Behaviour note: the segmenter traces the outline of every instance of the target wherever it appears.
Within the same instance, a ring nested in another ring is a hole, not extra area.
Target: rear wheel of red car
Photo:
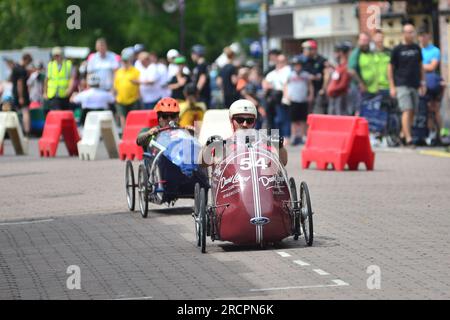
[[[291,199],[292,205],[292,209],[294,213],[293,218],[293,222],[292,231],[294,236],[294,240],[298,240],[299,236],[301,235],[300,226],[300,212],[298,203],[297,192],[296,186],[294,178],[291,177],[289,180],[289,185],[291,193],[292,198]]]
[[[300,208],[301,216],[300,220],[302,227],[306,243],[308,246],[312,246],[313,242],[314,235],[313,228],[313,212],[311,207],[311,203],[309,191],[307,184],[304,182],[302,182],[300,188]]]

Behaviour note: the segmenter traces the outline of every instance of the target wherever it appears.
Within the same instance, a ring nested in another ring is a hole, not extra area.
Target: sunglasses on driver
[[[254,124],[256,119],[253,117],[249,118],[243,117],[234,117],[233,120],[237,122],[239,124],[243,124],[245,122],[249,125],[250,125]]]
[[[177,113],[164,113],[160,115],[160,119],[161,118],[165,120],[171,120],[175,119],[179,117],[179,114]]]

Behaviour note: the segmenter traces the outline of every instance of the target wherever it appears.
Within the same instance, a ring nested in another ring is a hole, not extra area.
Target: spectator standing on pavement
[[[365,100],[372,98],[378,93],[377,78],[377,66],[375,60],[375,54],[371,51],[370,46],[371,38],[369,34],[363,32],[359,34],[358,43],[358,47],[353,50],[349,58],[349,70],[356,81],[357,81],[362,99]]]
[[[44,84],[44,100],[47,100],[47,105],[50,110],[71,110],[70,97],[74,91],[75,87],[76,71],[73,67],[71,61],[63,58],[63,50],[59,47],[52,48],[52,54],[53,60],[48,63],[47,70],[46,80]]]
[[[274,70],[275,70],[277,62],[278,56],[282,54],[282,52],[278,49],[272,49],[269,51],[268,64],[268,69],[264,71],[264,77],[268,75],[267,74]]]
[[[153,60],[157,67],[158,76],[160,80],[159,81],[161,93],[161,97],[170,97],[171,93],[171,91],[168,86],[170,80],[171,80],[168,76],[168,63],[166,59],[164,58],[158,58],[157,54],[153,52],[149,53],[151,54],[152,61],[153,63]]]
[[[305,71],[303,71],[303,60],[299,57],[294,57],[292,60],[293,68],[290,73],[284,89],[284,95],[289,103],[291,124],[291,134],[293,138],[291,144],[291,145],[295,146],[303,143],[303,139],[306,135],[306,122],[308,114],[308,107],[314,98],[314,89],[311,75]]]
[[[206,52],[204,46],[200,45],[193,45],[191,52],[191,60],[195,63],[195,67],[192,73],[192,80],[195,84],[199,93],[199,101],[204,102],[208,109],[210,107],[211,99],[211,94],[210,79],[209,75],[208,66],[204,57]]]
[[[100,77],[96,74],[89,74],[87,77],[87,82],[88,88],[85,90],[77,94],[72,96],[71,101],[77,104],[81,104],[82,112],[80,120],[81,125],[83,126],[88,112],[93,111],[107,110],[110,104],[114,103],[114,97],[111,92],[99,89],[100,81],[101,83]]]
[[[34,69],[30,75],[27,81],[27,83],[29,90],[30,102],[32,102],[42,104],[43,96],[43,92],[45,77],[45,71],[44,67],[42,63],[40,63],[37,68]]]
[[[139,109],[139,97],[140,99],[139,86],[140,72],[132,64],[134,53],[132,49],[128,48],[123,50],[121,54],[122,62],[122,67],[115,73],[114,88],[116,95],[116,106],[119,116],[122,130],[125,127],[126,117],[130,111]]]
[[[233,102],[237,100],[237,92],[236,88],[237,80],[237,70],[234,64],[234,60],[235,56],[234,52],[228,47],[224,48],[224,52],[228,60],[227,64],[222,68],[217,79],[217,83],[219,88],[221,88],[224,99],[225,108],[229,108]]]
[[[238,71],[238,80],[237,89],[241,99],[245,99],[250,101],[257,107],[258,115],[255,128],[258,129],[262,128],[264,121],[266,117],[266,112],[264,107],[262,104],[262,99],[261,95],[262,91],[262,78],[259,68],[255,66],[250,69],[246,67],[242,68]]]
[[[175,49],[170,49],[167,53],[166,55],[168,63],[168,75],[169,79],[172,79],[178,73],[179,69],[179,65],[176,64],[175,61],[176,58],[180,57],[180,53]]]
[[[26,53],[22,56],[20,64],[13,65],[11,76],[11,80],[13,87],[12,91],[15,110],[22,112],[23,118],[23,128],[25,135],[29,135],[31,127],[30,116],[29,110],[30,98],[27,83],[29,77],[27,69],[33,60],[30,54]]]
[[[439,71],[441,55],[440,49],[435,46],[431,43],[431,36],[426,27],[422,27],[418,32],[423,60],[423,68],[425,72],[425,79],[427,88],[427,92],[426,96],[428,100],[428,106],[429,112],[434,114],[437,124],[439,128],[435,128],[433,120],[430,116],[428,122],[428,127],[430,130],[430,139],[437,139],[439,136],[437,131],[442,127],[442,118],[440,112],[440,103],[443,93],[442,78]]]
[[[290,66],[288,65],[286,56],[282,54],[278,56],[276,68],[266,76],[263,82],[263,87],[267,94],[267,110],[266,108],[268,124],[268,129],[280,129],[280,136],[284,136],[286,145],[290,136],[290,118],[288,106],[284,103],[283,96],[285,84],[287,83],[291,70]]]
[[[424,95],[426,91],[426,87],[424,71],[422,64],[422,57],[421,48],[415,42],[415,27],[411,24],[405,24],[403,27],[403,42],[394,48],[392,52],[389,70],[390,93],[392,98],[397,98],[399,107],[402,112],[402,137],[406,145],[412,145],[412,138],[411,129],[414,118],[414,112],[418,110],[419,100],[419,94]]]
[[[111,91],[113,88],[114,76],[115,72],[120,66],[119,60],[116,54],[112,52],[108,51],[107,41],[103,38],[101,38],[96,41],[96,53],[91,55],[88,59],[88,63],[87,70],[88,73],[95,73],[99,76],[100,80],[100,89]]]
[[[174,59],[174,63],[178,68],[177,72],[170,80],[169,84],[169,88],[171,91],[171,97],[175,99],[180,101],[185,99],[184,89],[186,85],[190,82],[190,76],[185,73],[186,61],[185,57],[180,56]]]
[[[388,69],[391,57],[391,50],[384,46],[384,33],[380,30],[376,30],[373,39],[375,45],[374,58],[376,68],[377,78],[377,92],[384,97],[389,97],[389,86]]]
[[[144,109],[148,110],[152,110],[155,106],[157,102],[161,99],[161,89],[158,69],[157,65],[149,53],[145,52],[140,54],[140,60],[142,65],[142,69],[140,71],[140,93],[142,102]]]
[[[348,69],[348,55],[351,48],[346,42],[335,45],[335,57],[338,64],[330,74],[329,81],[327,88],[327,94],[329,98],[328,113],[330,115],[348,115],[347,104],[347,98],[351,79],[351,75]]]
[[[309,112],[313,111],[315,113],[325,113],[326,105],[326,99],[324,83],[324,76],[326,68],[330,66],[326,58],[318,54],[318,46],[316,41],[312,40],[307,41],[303,42],[302,47],[303,51],[302,55],[303,63],[303,71],[308,72],[312,77],[313,84],[314,90],[314,99],[309,106]]]

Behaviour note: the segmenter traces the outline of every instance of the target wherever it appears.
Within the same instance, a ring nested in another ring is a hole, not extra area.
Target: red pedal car
[[[303,232],[308,247],[313,244],[313,214],[308,187],[305,181],[301,183],[298,197],[294,178],[288,179],[286,171],[275,153],[269,150],[283,141],[258,133],[249,135],[246,131],[245,136],[240,133],[225,141],[221,140],[214,142],[214,146],[224,146],[224,150],[228,150],[220,163],[212,164],[210,199],[208,204],[208,190],[202,189],[198,183],[195,187],[195,200],[193,216],[195,221],[195,225],[197,244],[201,249],[202,253],[206,253],[206,239],[208,235],[212,241],[220,240],[227,241],[240,245],[257,245],[264,247],[268,244],[279,242],[292,235],[296,241]]]

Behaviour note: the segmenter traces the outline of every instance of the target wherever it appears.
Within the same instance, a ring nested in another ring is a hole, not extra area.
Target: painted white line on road
[[[321,269],[313,269],[313,271],[320,275],[325,276],[325,275],[329,275],[330,274],[325,271]]]
[[[46,219],[44,220],[26,221],[18,222],[0,223],[0,226],[16,225],[33,224],[37,223],[50,222],[55,220],[53,219]]]
[[[285,258],[283,257],[291,257],[291,255],[285,252],[277,252],[277,255],[278,253],[281,257]]]
[[[335,287],[346,286],[350,285],[344,282],[338,284],[334,281],[340,281],[342,280],[335,280],[332,282],[335,282],[335,284],[325,285],[321,285],[301,286],[284,287],[274,288],[270,288],[254,289],[250,289],[251,292],[272,291],[293,290],[300,289],[305,289],[320,288]]]
[[[309,266],[310,264],[301,260],[297,260],[293,261],[293,262],[301,266]]]
[[[117,301],[124,300],[146,300],[153,299],[153,297],[149,296],[145,297],[141,297],[127,298],[123,298],[113,299]]]
[[[349,286],[349,284],[339,279],[335,279],[337,280],[332,280],[332,283],[333,281],[336,285],[345,286]]]

